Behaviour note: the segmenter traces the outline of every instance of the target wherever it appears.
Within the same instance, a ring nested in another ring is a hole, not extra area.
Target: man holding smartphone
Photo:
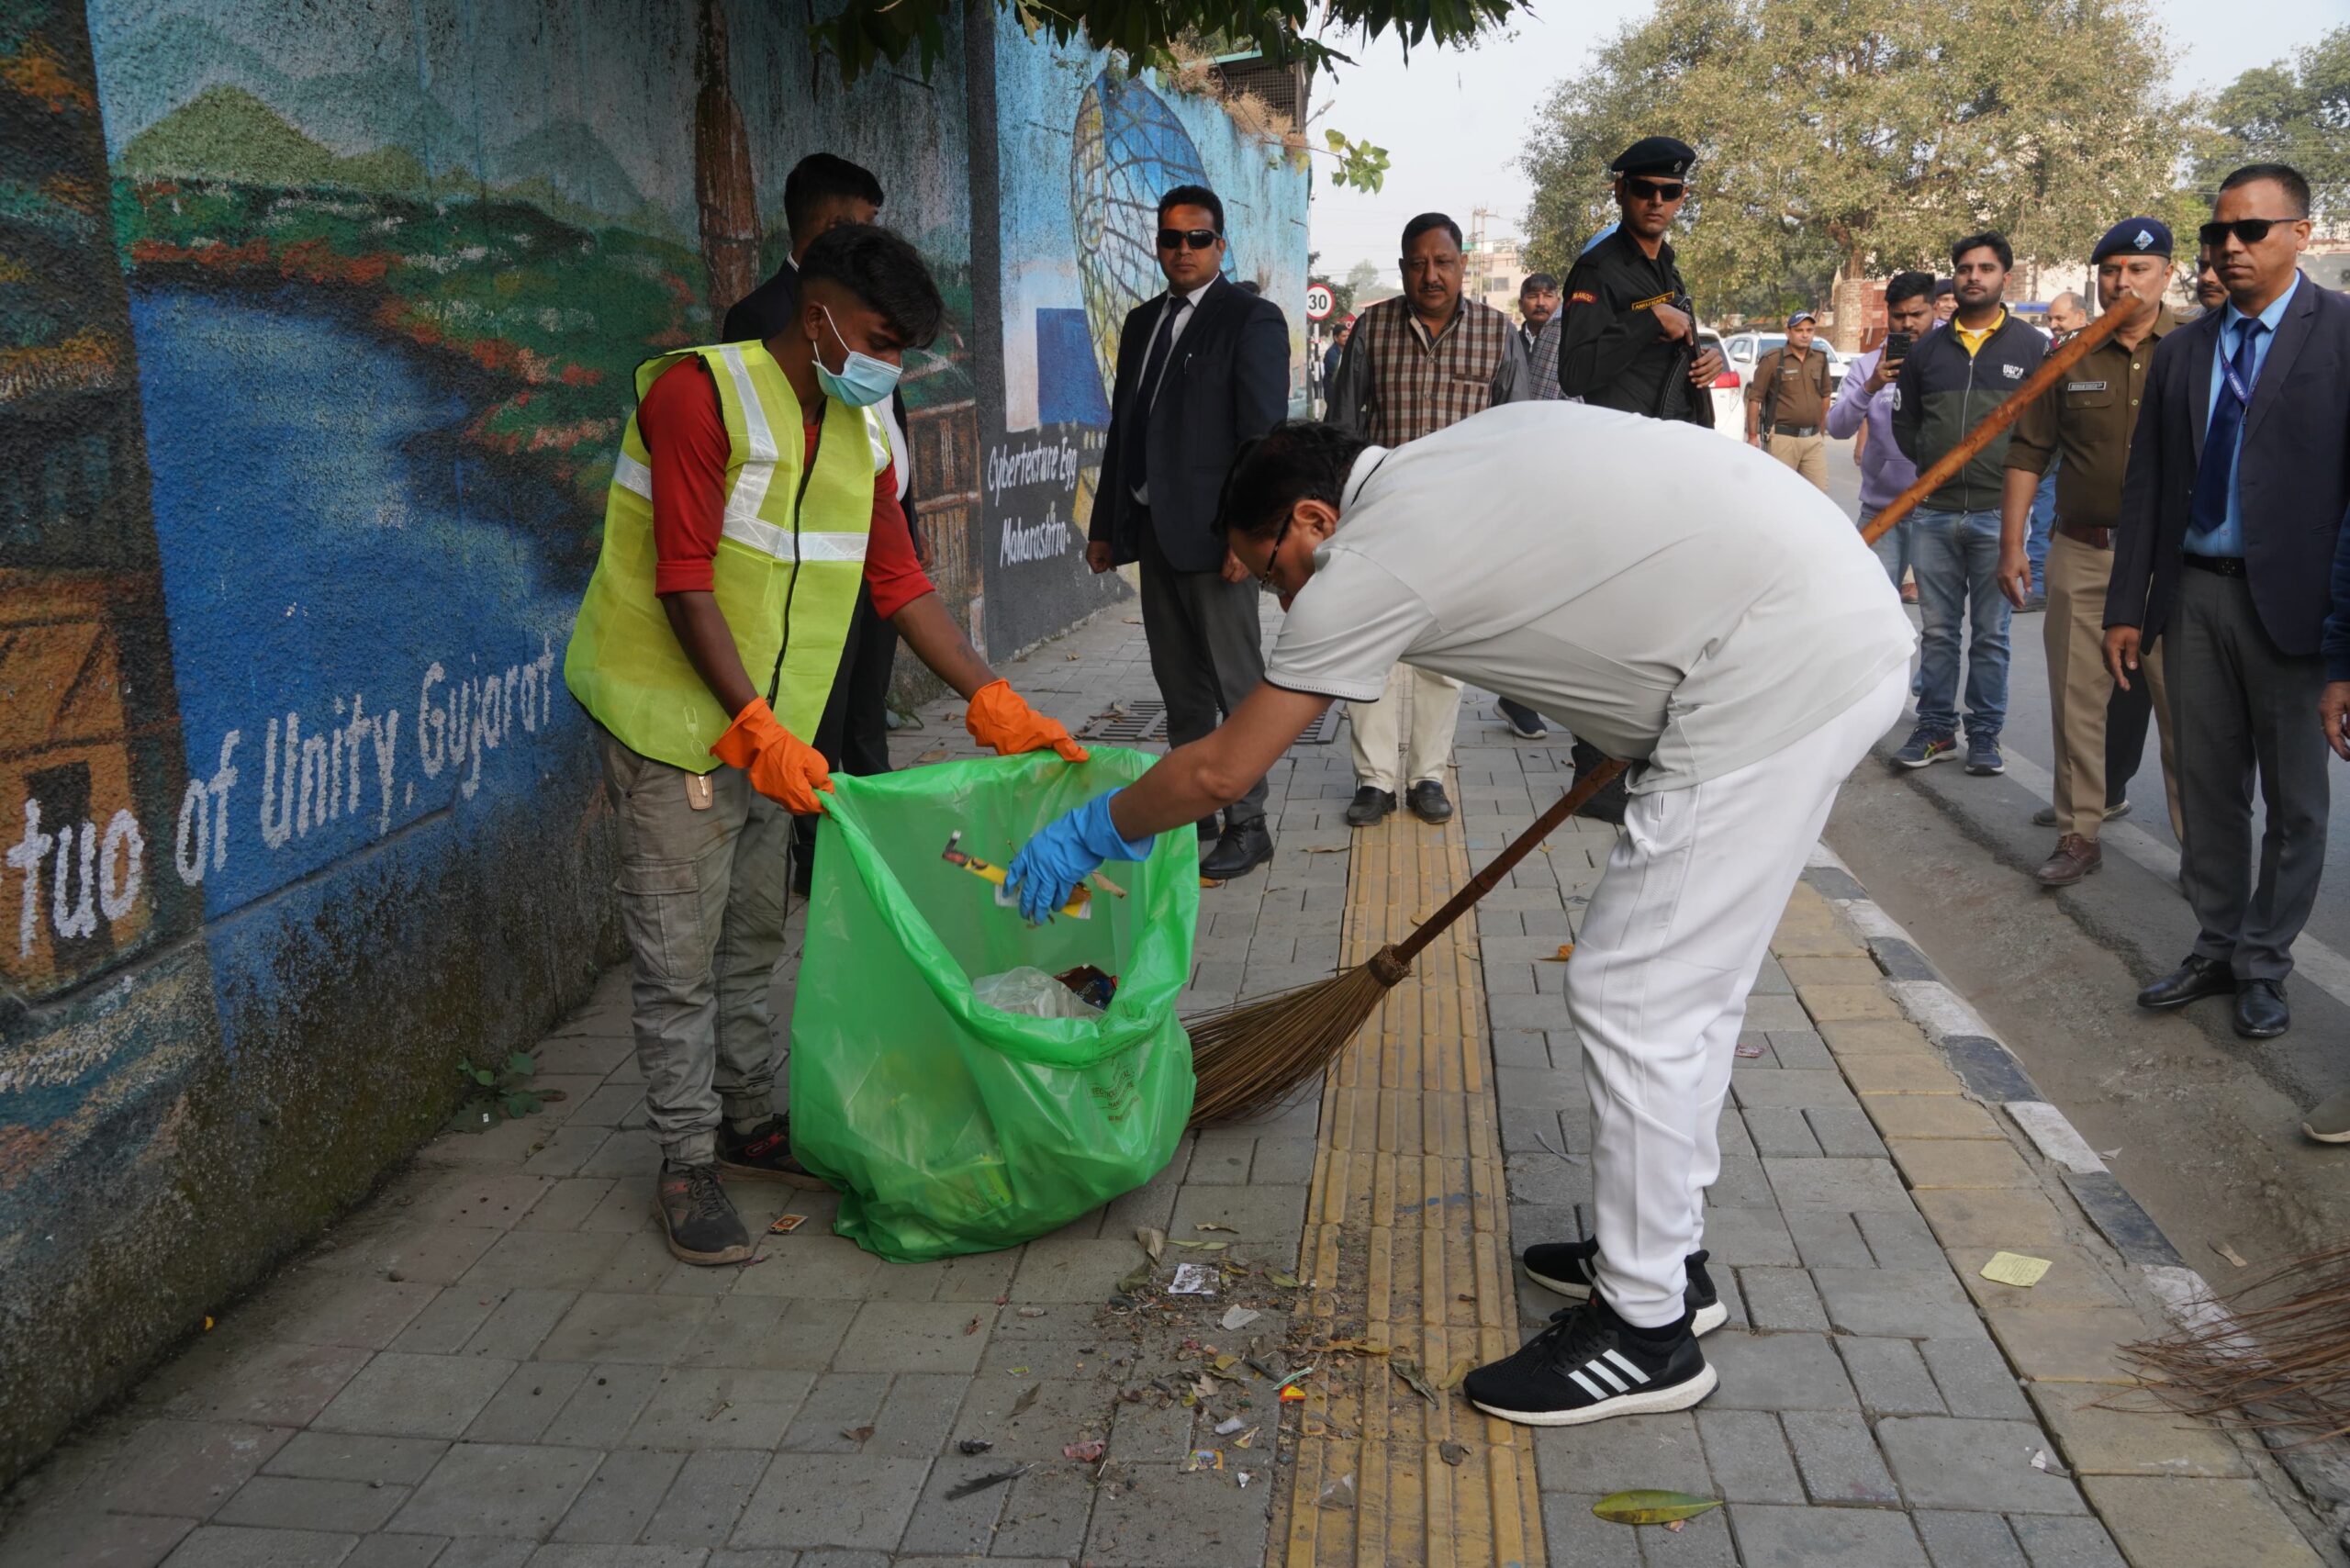
[[[1901,272],[1888,282],[1885,296],[1890,330],[1884,345],[1863,355],[1850,367],[1825,422],[1830,439],[1855,439],[1855,457],[1863,475],[1857,526],[1864,530],[1876,515],[1916,479],[1917,468],[1900,450],[1891,431],[1892,387],[1910,348],[1932,327],[1933,276],[1921,271]],[[1911,566],[1910,522],[1905,518],[1873,546],[1897,588]]]

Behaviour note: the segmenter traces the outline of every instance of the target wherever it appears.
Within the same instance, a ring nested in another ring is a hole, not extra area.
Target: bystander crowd
[[[1856,526],[1864,530],[1876,515],[1916,479],[1917,468],[1901,450],[1891,431],[1894,384],[1907,353],[1932,328],[1931,303],[1934,281],[1930,274],[1910,270],[1893,276],[1885,292],[1889,330],[1884,344],[1861,355],[1850,368],[1826,419],[1829,436],[1853,442],[1853,459],[1863,472]],[[1915,600],[1916,587],[1903,583],[1910,572],[1913,518],[1903,518],[1873,546],[1896,587],[1904,588],[1904,599]]]

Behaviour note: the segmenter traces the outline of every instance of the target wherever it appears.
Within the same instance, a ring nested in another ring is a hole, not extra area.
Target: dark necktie
[[[2232,375],[2224,376],[2217,404],[2211,414],[2190,507],[2190,531],[2203,532],[2221,528],[2225,522],[2236,461],[2238,441],[2254,377],[2254,349],[2259,334],[2266,330],[2264,323],[2253,318],[2241,325],[2239,344],[2230,364]]]
[[[1129,489],[1141,489],[1147,482],[1147,430],[1161,375],[1170,353],[1175,324],[1190,305],[1190,300],[1177,296],[1162,312],[1160,323],[1152,342],[1136,390],[1138,404],[1125,434],[1124,458]]]

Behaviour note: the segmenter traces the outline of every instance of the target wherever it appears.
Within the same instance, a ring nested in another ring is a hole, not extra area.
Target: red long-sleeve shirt
[[[711,590],[713,586],[712,560],[722,534],[729,442],[716,390],[709,380],[707,367],[698,356],[670,367],[649,387],[638,412],[639,429],[651,456],[656,595]],[[934,588],[915,555],[909,524],[898,501],[893,464],[875,476],[873,507],[863,573],[878,613],[887,618]],[[820,424],[804,424],[805,462],[814,461]]]

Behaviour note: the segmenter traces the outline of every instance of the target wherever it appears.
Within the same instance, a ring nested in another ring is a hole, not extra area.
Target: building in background
[[[1466,273],[1463,291],[1466,296],[1500,311],[1515,322],[1518,320],[1517,301],[1521,286],[1531,270],[1524,261],[1524,242],[1520,238],[1489,236],[1488,220],[1493,215],[1491,209],[1480,207],[1472,210],[1465,249]]]

